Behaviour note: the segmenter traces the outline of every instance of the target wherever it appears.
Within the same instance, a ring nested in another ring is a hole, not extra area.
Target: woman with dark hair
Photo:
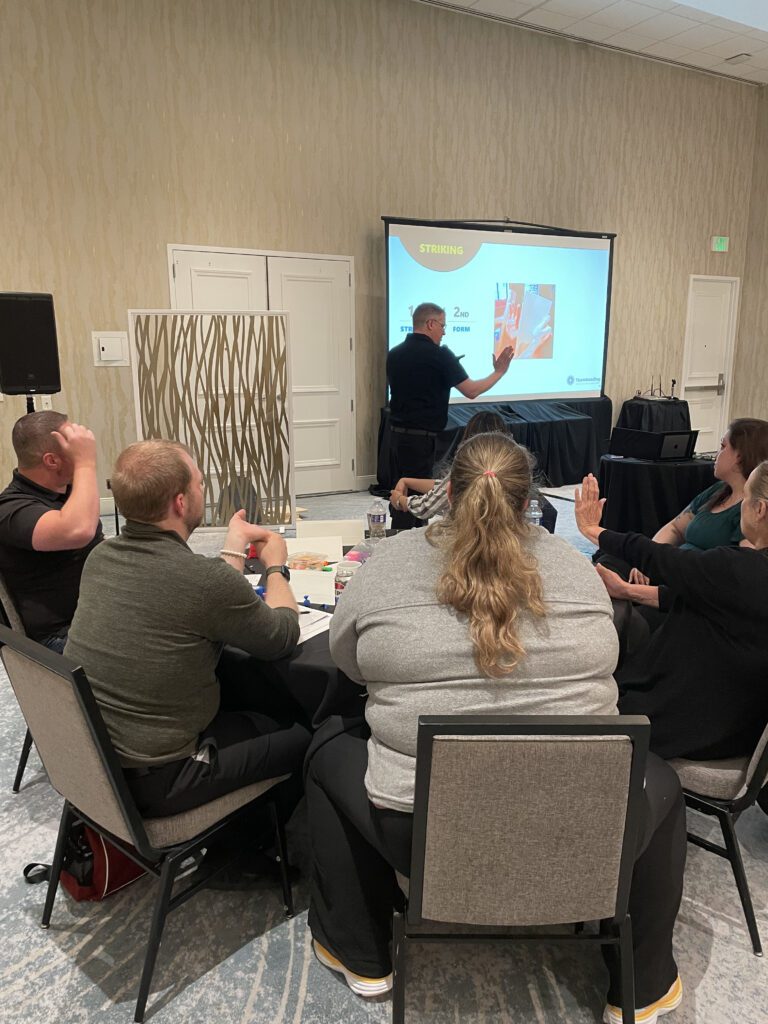
[[[406,532],[383,543],[347,585],[330,626],[331,655],[345,674],[367,688],[366,725],[339,731],[308,755],[306,781],[312,866],[309,923],[318,960],[344,977],[354,992],[367,997],[391,988],[391,914],[398,896],[395,871],[409,875],[418,716],[425,714],[616,714],[617,691],[612,676],[618,648],[609,599],[587,559],[566,542],[526,522],[525,512],[531,487],[530,455],[507,435],[492,432],[472,437],[458,449],[450,473],[448,517],[426,529]],[[675,771],[652,755],[647,764],[644,811],[630,898],[635,951],[637,1001],[649,1010],[644,1022],[679,1004],[682,992],[672,951],[672,933],[681,896],[686,840],[682,795]],[[620,980],[613,961],[605,1020],[620,1024]]]
[[[740,524],[740,511],[746,480],[757,465],[768,458],[768,421],[751,418],[740,418],[732,421],[722,439],[713,470],[717,482],[695,497],[677,517],[659,529],[652,539],[657,543],[675,546],[685,550],[709,550],[718,546],[747,545]],[[601,558],[602,574],[606,579],[606,571],[615,570],[620,578],[627,581],[619,587],[619,580],[611,580],[616,595],[640,605],[667,611],[670,601],[669,594],[637,567],[632,569],[610,558]]]
[[[446,471],[446,475],[439,479],[400,478],[390,496],[390,503],[396,511],[409,512],[418,519],[426,521],[435,516],[443,515],[448,511],[449,505],[447,494],[449,476]],[[467,422],[459,444],[480,433],[507,432],[507,424],[499,414],[489,411],[484,411],[476,414]],[[417,492],[409,495],[408,491]]]
[[[619,708],[623,714],[646,714],[652,722],[650,748],[664,758],[682,757],[701,760],[741,757],[752,753],[768,719],[768,606],[763,596],[768,592],[768,462],[762,462],[751,472],[742,489],[739,525],[750,547],[720,546],[707,551],[681,550],[632,533],[623,534],[601,529],[599,523],[603,502],[599,498],[597,481],[590,475],[576,493],[575,519],[582,534],[609,554],[633,564],[665,586],[670,596],[670,610],[646,644],[629,656],[616,673],[620,693]],[[621,596],[612,574],[601,573],[610,596]]]

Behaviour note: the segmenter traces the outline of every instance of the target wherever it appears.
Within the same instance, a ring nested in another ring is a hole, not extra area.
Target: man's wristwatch
[[[285,565],[276,565],[268,567],[265,571],[264,576],[265,580],[271,573],[278,573],[288,582],[290,582],[290,569]]]

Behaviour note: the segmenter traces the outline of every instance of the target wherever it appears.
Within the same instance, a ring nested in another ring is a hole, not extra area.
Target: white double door
[[[169,250],[171,308],[187,310],[276,310],[288,312],[288,348],[291,372],[293,451],[296,495],[355,489],[355,444],[352,277],[351,260],[343,258],[319,258],[172,246]]]
[[[682,397],[688,402],[692,428],[699,431],[696,448],[697,452],[715,451],[727,426],[732,385],[732,374],[739,299],[739,279],[697,275],[690,278],[682,389]]]

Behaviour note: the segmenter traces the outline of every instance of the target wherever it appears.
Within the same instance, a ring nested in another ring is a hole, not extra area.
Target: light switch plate
[[[100,367],[129,366],[128,332],[93,332],[92,337],[94,356],[94,365]]]

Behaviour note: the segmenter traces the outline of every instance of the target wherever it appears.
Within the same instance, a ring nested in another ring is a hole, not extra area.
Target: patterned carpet
[[[151,905],[153,883],[144,879],[100,904],[75,903],[60,891],[48,932],[39,927],[45,886],[27,886],[21,872],[27,861],[51,861],[61,800],[50,788],[33,752],[21,792],[15,796],[9,791],[25,728],[6,678],[0,674],[0,929],[0,1020],[5,1024],[107,1024],[131,1022]],[[354,996],[343,982],[313,960],[306,928],[306,888],[297,886],[297,917],[286,922],[276,887],[266,882],[254,892],[206,891],[180,908],[169,919],[158,960],[147,1019],[168,1024],[195,1024],[209,1021],[268,1024],[362,1024],[392,1020],[389,998],[366,1002]],[[409,965],[408,1022],[423,1024],[595,1024],[602,1011],[605,975],[598,951],[534,947],[506,943],[417,947]],[[764,1024],[768,1019],[768,965],[753,956],[729,865],[699,849],[690,847],[684,900],[676,932],[676,947],[685,990],[684,1004],[668,1018],[671,1024]],[[745,860],[764,941],[768,944],[768,817],[754,808],[738,824]],[[363,514],[370,501],[366,494],[302,500],[312,518]],[[301,805],[289,831],[293,860],[305,862],[304,817]],[[571,503],[558,501],[558,533],[569,538],[574,534]],[[221,540],[201,536],[201,546],[212,553]],[[709,835],[713,828],[705,822],[697,830]]]

